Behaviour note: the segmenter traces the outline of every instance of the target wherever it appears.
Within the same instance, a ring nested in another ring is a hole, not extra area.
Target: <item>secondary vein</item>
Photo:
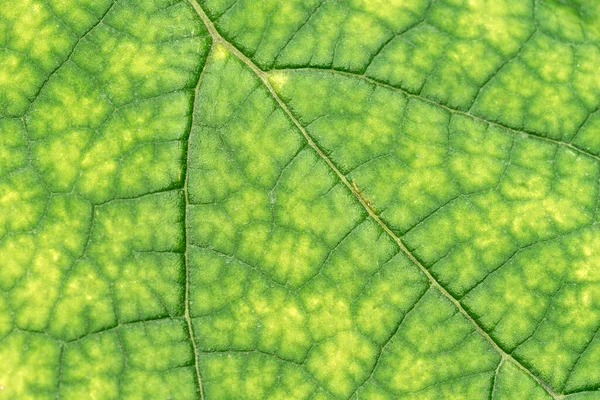
[[[189,251],[190,245],[188,232],[189,230],[189,192],[188,187],[190,159],[190,147],[193,129],[195,122],[195,113],[199,90],[206,67],[206,61],[198,75],[198,80],[194,89],[191,111],[190,124],[185,145],[184,184],[183,188],[184,198],[184,255],[185,281],[184,318],[186,322],[190,339],[192,344],[194,359],[194,364],[198,389],[201,400],[204,400],[204,393],[202,379],[199,364],[199,353],[197,347],[193,324],[190,311],[190,274]],[[213,46],[207,56],[207,61]]]
[[[487,119],[470,111],[466,111],[454,108],[420,94],[414,93],[402,88],[359,73],[338,70],[329,68],[301,67],[297,68],[291,68],[273,69],[269,71],[313,71],[323,73],[331,73],[363,80],[373,85],[386,88],[401,93],[410,98],[414,98],[443,109],[452,114],[465,116],[473,120],[497,127],[508,133],[524,135],[533,139],[548,142],[565,147],[584,156],[600,161],[600,156],[599,156],[573,144],[573,139],[569,142],[545,136],[535,132],[513,127],[500,122]],[[576,135],[590,117],[596,112],[600,111],[600,108],[590,112],[582,125],[577,130]]]
[[[206,27],[215,43],[220,43],[231,53],[253,71],[257,77],[261,80],[274,99],[297,129],[302,133],[309,145],[327,164],[360,203],[369,215],[392,239],[402,251],[427,277],[433,286],[452,302],[457,309],[470,321],[481,336],[485,338],[504,360],[509,360],[538,383],[555,399],[562,399],[564,396],[555,392],[552,388],[538,377],[529,369],[501,348],[494,340],[464,308],[461,303],[448,292],[416,257],[411,253],[403,242],[371,208],[358,190],[349,182],[347,178],[317,145],[311,137],[275,91],[268,79],[267,73],[261,69],[251,60],[233,45],[221,36],[208,16],[196,0],[188,0]]]

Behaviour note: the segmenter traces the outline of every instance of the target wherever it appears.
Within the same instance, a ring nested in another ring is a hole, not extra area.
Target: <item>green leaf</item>
[[[589,0],[201,0],[23,0],[0,6],[0,399],[358,399],[600,399],[600,184],[600,4]]]

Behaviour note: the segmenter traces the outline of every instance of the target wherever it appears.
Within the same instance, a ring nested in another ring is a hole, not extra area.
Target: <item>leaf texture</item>
[[[600,186],[600,5],[588,0],[467,0],[188,0],[25,0],[0,7],[0,354],[0,398],[15,399],[519,399],[600,399],[600,235],[598,210]]]

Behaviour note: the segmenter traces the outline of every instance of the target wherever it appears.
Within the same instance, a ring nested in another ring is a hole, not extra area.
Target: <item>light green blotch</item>
[[[177,251],[182,249],[183,243],[182,220],[183,194],[177,190],[160,193],[152,194],[129,200],[116,200],[96,207],[91,240],[87,254],[110,277],[118,277],[119,263],[123,262],[135,252],[146,252]]]
[[[348,234],[330,253],[320,272],[328,281],[336,283],[338,290],[349,298],[354,298],[364,290],[365,282],[379,272],[399,251],[397,245],[388,235],[384,235],[380,226],[370,219],[365,219]]]
[[[26,273],[27,269],[31,264],[35,254],[35,238],[30,234],[13,234],[0,241],[0,254],[3,260],[2,274],[0,274],[0,286],[5,292],[9,289]]]
[[[15,244],[17,249],[27,250],[32,244],[35,248],[30,257],[18,258],[28,262],[19,268],[26,268],[27,274],[23,275],[21,270],[12,277],[18,279],[9,294],[15,313],[16,325],[24,329],[40,331],[46,329],[51,317],[54,304],[60,293],[60,284],[66,273],[83,251],[85,245],[90,224],[91,209],[89,204],[77,197],[64,195],[56,195],[49,200],[44,218],[36,229],[36,235],[32,237],[33,243],[26,239],[18,240]]]
[[[368,200],[378,209],[383,209],[381,216],[394,230],[405,231],[434,211],[441,205],[457,195],[459,188],[446,166],[448,147],[448,134],[449,114],[440,108],[420,100],[411,100],[406,108],[401,133],[397,134],[396,145],[391,156],[375,160],[356,169],[350,176]],[[385,181],[379,178],[385,176]]]
[[[208,316],[194,319],[195,327],[199,341],[198,345],[202,348],[208,350],[226,350],[230,349],[243,350],[257,349],[263,352],[276,355],[281,358],[298,362],[304,359],[311,344],[310,336],[307,327],[307,314],[299,299],[288,291],[267,281],[260,275],[251,278],[246,282],[244,296],[237,299],[233,299],[215,312]],[[225,291],[220,282],[211,291],[219,293],[218,288]],[[200,308],[194,304],[194,309]]]
[[[403,31],[411,27],[422,18],[429,5],[429,0],[414,0],[410,1],[400,0],[350,0],[350,7],[366,14],[371,15],[382,21],[391,28],[395,32]]]
[[[179,141],[161,143],[159,142],[139,145],[124,155],[120,161],[118,176],[115,183],[117,195],[123,197],[130,197],[166,188],[180,187],[184,173],[184,144]]]
[[[545,82],[565,83],[572,80],[574,68],[574,52],[572,46],[542,34],[535,34],[526,46],[520,57],[523,62]]]
[[[259,320],[255,332],[258,349],[265,352],[278,354],[282,358],[299,361],[303,359],[311,344],[307,329],[307,314],[296,296],[292,296],[280,289],[272,290],[270,295],[264,296],[264,281],[261,285],[254,285],[249,288],[246,300]]]
[[[79,176],[76,187],[79,192],[96,201],[105,201],[112,196],[131,197],[166,188],[180,185],[183,175],[183,144],[179,139],[184,138],[188,130],[191,94],[185,90],[150,99],[138,101],[118,109],[112,115],[100,129],[89,146],[85,147],[77,168]]]
[[[207,31],[190,4],[173,0],[126,0],[117,4],[114,12],[105,22],[117,30],[142,41],[153,42],[166,46],[167,42],[177,40],[189,39],[190,36],[197,36],[208,35]]]
[[[340,332],[347,331],[353,328],[355,322],[352,307],[352,299],[345,297],[335,285],[329,282],[322,276],[318,276],[302,288],[299,294],[302,301],[303,307],[307,315],[308,325],[308,329],[313,340],[319,342]]]
[[[299,287],[318,269],[326,255],[327,249],[322,241],[310,234],[300,230],[296,231],[275,227],[270,231],[268,227],[264,225],[264,229],[259,230],[247,227],[240,235],[239,253],[243,257],[256,265],[276,282],[286,286]]]
[[[600,363],[600,339],[596,333],[588,345],[579,349],[578,348],[580,355],[575,364],[571,367],[571,371],[569,377],[564,386],[563,391],[566,393],[588,389],[591,385],[597,385],[600,381],[600,372],[597,367]]]
[[[183,253],[155,252],[134,253],[120,268],[111,268],[111,272],[118,269],[118,275],[112,282],[118,320],[126,322],[163,316],[183,315],[183,307],[184,289],[182,284],[184,267]]]
[[[119,37],[115,38],[112,31],[102,31],[94,41],[96,45],[101,45],[101,56],[106,60],[102,63],[107,66],[104,70],[98,71],[100,80],[105,83],[107,93],[116,104],[125,104],[134,100],[138,97],[151,97],[174,90],[192,86],[198,65],[197,61],[199,49],[206,54],[205,42],[208,40],[197,39],[202,45],[189,40],[174,41],[171,46],[165,47],[150,43],[141,43],[130,38],[124,39]],[[81,57],[87,56],[86,51],[90,52],[91,48],[82,50]],[[91,73],[95,73],[91,66],[83,64]],[[155,79],[146,79],[150,76]]]
[[[47,336],[42,334],[14,333],[0,341],[0,359],[2,359],[2,368],[0,368],[0,396],[4,398],[21,399],[45,399],[54,397],[58,377],[60,348],[58,344]]]
[[[507,167],[513,139],[499,128],[477,122],[469,118],[461,116],[453,116],[450,125],[450,145],[452,149],[449,162],[452,173],[461,186],[464,192],[474,192],[494,187],[498,183]]]
[[[68,274],[58,286],[60,291],[57,303],[52,309],[49,331],[53,336],[66,340],[73,340],[87,333],[97,331],[115,325],[117,321],[114,313],[113,296],[110,285],[106,278],[99,274],[96,266],[87,259],[80,262],[76,261],[74,266],[68,270]]]
[[[548,197],[551,193],[554,180],[556,179],[554,170],[556,161],[557,145],[537,140],[531,140],[519,137],[515,139],[509,162],[499,187],[499,191],[506,200],[510,201],[541,200]]]
[[[509,56],[518,50],[520,45],[531,31],[533,8],[529,3],[516,0],[509,0],[497,1],[491,4],[485,0],[478,0],[466,2],[446,0],[434,3],[428,15],[428,22],[455,37],[464,39],[477,40],[482,40],[494,50],[505,56]]]
[[[422,260],[432,273],[449,292],[459,297],[509,257],[512,252],[516,250],[516,242],[506,231],[506,223],[504,219],[510,218],[510,210],[501,203],[501,198],[494,192],[487,191],[472,196],[459,198],[441,208],[405,236],[406,243],[416,256]],[[487,205],[487,209],[481,205]]]
[[[256,63],[263,67],[267,67],[273,63],[282,47],[295,36],[304,37],[303,33],[311,30],[305,29],[298,30],[319,5],[319,0],[282,2],[275,0],[268,0],[261,3],[260,8],[251,0],[243,0],[234,5],[227,2],[221,2],[210,0],[202,2],[209,15],[213,15],[213,20],[217,20],[217,25],[226,38],[234,37],[237,46],[252,55]],[[313,20],[317,20],[318,12],[313,15]]]
[[[395,396],[414,395],[426,389],[432,398],[464,398],[474,393],[481,392],[485,386],[489,388],[489,382],[500,357],[481,336],[473,332],[473,324],[464,317],[439,291],[433,289],[428,291],[411,312],[403,320],[398,331],[383,352],[373,376],[376,381]],[[443,385],[452,379],[453,384]],[[472,375],[471,379],[460,379]]]
[[[532,377],[528,375],[511,361],[504,361],[497,372],[492,390],[491,400],[509,400],[517,398],[526,398],[532,400],[552,399],[552,398]]]
[[[331,62],[332,67],[342,70],[360,71],[366,68],[371,58],[370,53],[375,53],[376,49],[384,43],[390,36],[389,28],[379,22],[369,14],[354,13],[350,13],[347,17],[342,25],[339,25],[339,35],[335,45],[333,56]],[[366,49],[374,49],[369,52],[363,51]]]
[[[579,130],[579,131],[573,140],[573,145],[590,152],[596,155],[600,154],[600,135],[598,135],[600,128],[600,114],[594,113],[589,118],[583,126]]]
[[[588,110],[592,110],[596,108],[600,102],[600,77],[597,73],[597,67],[600,63],[600,50],[596,45],[588,44],[575,46],[575,65],[574,78],[571,82],[579,99],[581,100]]]
[[[190,90],[180,90],[148,99],[139,99],[118,109],[116,113],[119,118],[109,121],[114,125],[110,127],[118,132],[124,148],[129,150],[137,144],[152,142],[166,142],[184,138],[189,130],[190,117],[193,94]]]
[[[572,280],[580,284],[588,283],[593,284],[600,279],[600,271],[593,267],[600,259],[596,249],[600,248],[600,232],[595,229],[587,229],[575,235],[572,235],[565,239],[565,244],[570,260],[571,267],[568,270],[569,275]]]
[[[397,255],[382,266],[366,283],[363,290],[356,299],[354,303],[355,307],[356,323],[360,332],[381,345],[393,334],[398,322],[422,295],[429,285],[426,277],[402,255]]]
[[[587,112],[568,82],[545,82],[540,75],[542,73],[533,69],[518,58],[497,73],[481,91],[477,101],[473,106],[473,113],[486,119],[500,122],[516,129],[521,129],[558,140],[568,140],[585,119]],[[568,75],[554,68],[549,64],[543,72],[553,80],[555,76]],[[523,53],[528,55],[528,49],[535,44],[529,42]],[[538,58],[535,53],[532,57]]]
[[[344,331],[317,344],[311,351],[306,361],[307,371],[325,388],[335,396],[348,398],[362,382],[367,379],[378,354],[378,349],[373,343],[355,331]]]
[[[543,31],[547,32],[547,34],[561,39],[565,41],[583,42],[587,40],[594,41],[600,38],[599,20],[597,16],[599,9],[597,4],[578,1],[565,2],[554,0],[546,0],[539,3],[536,13],[536,22]]]
[[[81,37],[89,28],[97,23],[102,15],[106,12],[111,5],[111,0],[85,0],[74,3],[70,1],[60,0],[49,0],[47,3],[53,14],[60,18],[61,22],[68,25],[69,29],[75,31],[78,37]]]
[[[337,42],[341,35],[342,26],[346,23],[349,11],[334,2],[324,2],[304,27],[294,32],[288,43],[284,42],[277,43],[278,50],[271,56],[271,60],[266,60],[257,59],[258,63],[263,62],[276,68],[295,66],[303,67],[309,65],[321,67],[332,66]]]
[[[537,375],[553,387],[564,387],[567,381],[571,369],[579,357],[580,352],[585,346],[598,329],[600,297],[597,292],[597,285],[570,286],[565,287],[557,293],[554,306],[544,322],[540,326],[533,337],[515,350],[514,355],[520,359],[526,360],[535,370]]]
[[[53,13],[53,9],[45,2],[38,0],[25,0],[11,6],[3,8],[0,12],[0,19],[4,22],[5,30],[2,41],[2,45],[23,55],[34,63],[47,75],[50,71],[61,63],[77,39]],[[40,85],[45,77],[39,75],[36,80],[36,86]]]
[[[302,150],[281,177],[279,183],[272,196],[272,204],[277,225],[282,229],[293,232],[309,234],[318,238],[322,245],[333,246],[364,216],[364,211],[347,189],[339,183],[339,178],[332,173],[326,163],[311,150]],[[342,214],[345,218],[338,218]]]
[[[480,323],[488,332],[493,330],[493,337],[501,343],[504,348],[512,350],[530,336],[544,317],[546,312],[552,305],[554,293],[560,286],[569,265],[569,261],[563,249],[554,243],[549,244],[539,244],[518,252],[511,260],[505,263],[494,273],[490,275],[464,297],[461,302],[477,318]]]
[[[127,367],[120,379],[122,387],[120,396],[125,398],[138,399],[159,398],[198,399],[197,379],[194,364],[194,356],[187,326],[183,319],[152,321],[118,327],[120,337],[122,341],[122,350],[126,355],[126,363]]]
[[[109,116],[113,107],[104,94],[101,86],[75,65],[72,61],[68,61],[57,73],[52,76],[32,105],[26,120],[30,139],[40,139],[55,135],[59,132],[74,131],[81,129],[97,129]]]
[[[448,145],[448,126],[450,122],[450,113],[432,104],[419,100],[411,99],[408,104],[404,113],[401,124],[401,133],[396,132],[396,142],[393,151],[400,161],[406,163],[409,169],[418,169],[443,165],[447,157]]]
[[[509,227],[512,234],[520,241],[530,242],[536,238],[547,238],[559,233],[565,233],[591,223],[596,203],[598,168],[595,162],[572,151],[557,147],[557,152],[553,159],[554,169],[550,187],[543,190],[553,191],[541,199],[531,201],[512,203],[513,217]],[[543,165],[541,163],[524,176],[525,182],[536,182],[535,176],[542,173]],[[522,159],[516,162],[521,163],[527,158],[533,161],[528,151],[527,155],[523,152]],[[536,187],[532,186],[532,193],[535,193]],[[520,193],[524,195],[524,190]]]
[[[217,46],[208,62],[198,94],[198,102],[195,112],[200,118],[192,129],[190,148],[190,192],[191,202],[211,202],[225,199],[229,195],[238,191],[244,183],[263,189],[265,194],[275,186],[283,169],[297,152],[304,141],[266,89],[247,67],[228,53],[224,47]],[[220,93],[216,98],[213,93]]]
[[[573,136],[577,129],[584,121],[587,115],[587,111],[580,102],[575,93],[569,86],[570,84],[558,86],[544,86],[539,92],[531,101],[525,120],[525,130],[537,132],[545,136],[564,140],[568,140]]]
[[[256,353],[240,354],[231,353],[227,354],[205,354],[200,357],[200,367],[203,372],[203,381],[206,398],[223,399],[242,398],[259,400],[268,399],[279,400],[292,399],[310,399],[317,388],[313,379],[308,375],[301,366],[286,362],[271,356]]]
[[[520,242],[529,243],[537,238],[548,238],[559,232],[567,232],[591,221],[596,202],[598,167],[592,160],[570,150],[550,144],[545,145],[535,140],[517,138],[514,147],[510,163],[499,186],[500,192],[507,203],[502,206],[509,207],[511,217],[507,221],[503,216],[501,224],[505,224],[515,238]],[[483,208],[490,208],[482,203]]]
[[[376,56],[366,70],[366,75],[385,82],[402,87],[412,93],[418,93],[421,89],[439,61],[441,56],[445,51],[450,42],[448,36],[428,25],[418,26],[395,38]],[[399,64],[403,68],[398,68]]]
[[[63,356],[59,394],[60,398],[71,399],[90,398],[99,399],[118,399],[120,390],[119,379],[125,368],[125,355],[122,348],[122,342],[117,331],[113,330],[95,335],[91,335],[72,343],[66,345]]]
[[[166,319],[160,320],[128,324],[118,328],[123,342],[123,350],[126,354],[129,368],[152,372],[165,371],[169,368],[193,365],[193,354],[186,323],[181,319]]]
[[[8,301],[8,297],[3,293],[0,297],[0,340],[2,340],[6,335],[10,333],[14,325],[13,317],[11,307]]]
[[[437,60],[436,68],[425,81],[420,94],[435,101],[463,110],[467,110],[475,99],[482,85],[503,61],[500,55],[483,42],[479,41],[460,41],[447,45],[444,52],[444,57]]]
[[[42,217],[44,212],[44,208],[48,200],[48,193],[38,176],[29,169],[25,169],[6,176],[0,179],[0,238],[9,232],[13,233],[26,231],[33,229]]]
[[[94,134],[89,130],[83,128],[76,130],[67,130],[32,143],[33,165],[42,177],[47,186],[54,192],[69,192],[81,174],[80,162],[86,147]]]
[[[86,73],[95,77],[102,85],[108,97],[116,104],[123,105],[141,97],[147,98],[193,86],[210,46],[210,39],[189,5],[185,3],[160,5],[160,2],[137,2],[130,1],[118,3],[101,24],[82,41],[73,58]]]
[[[30,102],[37,92],[39,86],[43,80],[43,76],[37,65],[20,53],[7,49],[2,49],[0,52],[0,116],[5,117],[9,116],[18,117],[22,115],[27,109]],[[2,124],[7,123],[3,119]]]
[[[309,133],[342,171],[347,171],[380,155],[385,154],[397,146],[398,127],[402,124],[403,111],[406,106],[406,96],[400,92],[374,85],[363,80],[330,72],[301,71],[297,72],[275,71],[269,75],[271,83]]]
[[[232,256],[223,255],[209,249],[199,248],[192,246],[188,251],[189,256],[191,293],[190,304],[190,314],[194,317],[211,315],[240,300],[246,292],[250,273],[259,273],[255,267],[246,264]]]
[[[24,167],[27,161],[27,138],[25,128],[22,122],[17,119],[0,119],[0,177],[4,177],[14,170]]]

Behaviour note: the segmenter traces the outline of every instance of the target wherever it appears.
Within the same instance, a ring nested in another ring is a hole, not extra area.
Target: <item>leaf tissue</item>
[[[600,400],[600,1],[577,0],[17,0],[0,5],[0,399],[346,399]]]

